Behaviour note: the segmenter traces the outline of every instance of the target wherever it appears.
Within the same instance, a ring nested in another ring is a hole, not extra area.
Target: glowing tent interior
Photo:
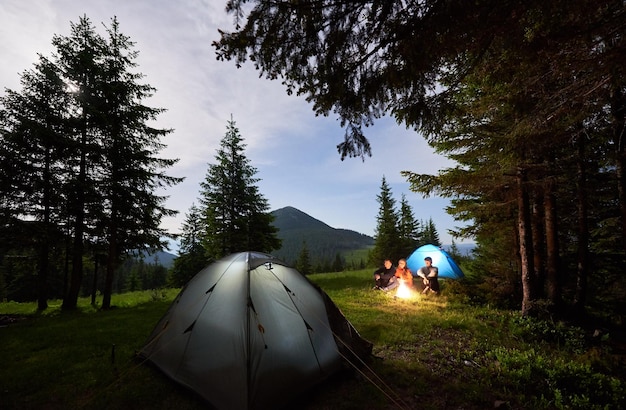
[[[460,279],[464,277],[464,274],[456,263],[446,251],[432,244],[427,244],[416,249],[407,259],[407,266],[414,275],[424,264],[424,258],[428,256],[432,258],[432,266],[436,266],[438,269],[438,275],[440,279]]]
[[[192,389],[217,409],[256,409],[279,408],[299,394],[345,367],[347,363],[367,359],[371,354],[373,344],[363,339],[326,294],[299,272],[270,255],[256,252],[243,252],[228,256],[208,266],[191,279],[178,295],[156,326],[139,354],[177,382]]]

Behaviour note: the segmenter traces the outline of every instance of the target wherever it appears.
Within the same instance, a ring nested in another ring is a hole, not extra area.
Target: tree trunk
[[[531,226],[533,265],[533,284],[532,289],[537,293],[531,296],[534,299],[543,297],[543,291],[545,276],[544,262],[545,254],[545,243],[544,234],[545,230],[543,226],[544,220],[544,212],[543,195],[540,189],[535,191],[537,191],[533,197],[532,209]]]
[[[98,277],[99,261],[100,259],[98,254],[96,253],[94,260],[94,274],[92,283],[91,300],[91,305],[94,306],[96,305],[96,301],[97,287]]]
[[[578,248],[576,286],[574,301],[574,310],[578,313],[582,313],[586,300],[588,278],[589,258],[588,208],[587,201],[586,176],[585,153],[585,134],[580,132],[577,142],[578,148],[577,171],[577,208],[578,230]]]
[[[545,197],[544,202],[545,209],[544,214],[545,219],[546,255],[546,286],[547,296],[549,300],[556,309],[560,308],[561,302],[560,265],[559,240],[558,235],[556,198],[554,193],[555,187],[555,182],[551,177],[544,192]]]
[[[38,274],[38,310],[41,311],[47,309],[48,285],[49,256],[50,250],[50,231],[51,227],[50,220],[50,201],[51,189],[50,164],[51,160],[50,148],[46,147],[44,163],[44,169],[43,182],[44,186],[43,199],[43,230],[39,248],[40,256]]]
[[[64,232],[64,257],[63,280],[63,294],[64,300],[69,290],[69,273],[70,265],[71,247],[72,241],[71,236],[69,232]],[[69,221],[67,226],[70,226]]]
[[[117,253],[117,225],[115,222],[111,222],[110,226],[109,241],[106,269],[103,293],[102,309],[109,309],[111,306],[112,286],[118,258]],[[115,218],[114,210],[112,210],[111,218]]]
[[[527,174],[526,170],[520,167],[518,170],[516,178],[517,186],[518,222],[520,261],[523,297],[522,302],[522,316],[528,316],[533,314],[533,304],[535,292],[533,288],[534,283],[533,278],[533,262],[531,244],[532,244],[529,202],[529,197],[526,185],[527,179]]]
[[[621,237],[622,249],[626,255],[626,99],[619,86],[614,86],[611,97],[611,109],[614,147],[616,147],[616,172],[617,186],[621,223]]]
[[[83,277],[83,259],[84,246],[83,239],[84,229],[85,207],[86,171],[87,165],[86,161],[87,137],[86,112],[83,107],[83,125],[81,133],[80,160],[80,164],[78,180],[76,186],[77,190],[76,194],[75,203],[74,239],[72,249],[72,266],[69,290],[65,296],[62,306],[63,309],[75,309],[77,306],[77,300],[79,295]]]
[[[48,279],[47,281],[49,265],[49,240],[45,233],[40,248],[40,259],[38,269],[38,275],[37,279],[38,283],[38,305],[37,310],[42,311],[48,308],[47,300],[48,290]],[[48,224],[44,222],[44,230],[48,231]]]
[[[75,309],[77,306],[77,300],[79,295],[83,277],[83,234],[83,220],[84,222],[83,210],[77,216],[75,224],[75,230],[72,251],[72,263],[69,289],[61,307],[64,309]]]

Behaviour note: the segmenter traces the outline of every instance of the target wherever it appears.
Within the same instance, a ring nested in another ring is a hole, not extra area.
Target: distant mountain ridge
[[[373,237],[350,230],[334,228],[291,206],[288,206],[271,212],[275,219],[273,225],[279,230],[277,235],[282,241],[282,248],[271,253],[290,264],[296,261],[305,243],[309,252],[310,258],[313,263],[324,261],[332,261],[338,253],[367,248],[373,246],[375,241]]]
[[[175,259],[179,256],[166,251],[156,251],[158,252],[151,253],[143,252],[139,255],[138,259],[143,259],[145,263],[148,263],[156,265],[161,265],[168,269],[172,267]]]
[[[282,241],[282,249],[271,251],[273,255],[289,263],[294,263],[299,256],[304,242],[306,242],[312,264],[327,261],[332,262],[338,253],[341,254],[347,251],[363,250],[374,246],[375,238],[348,229],[334,228],[296,208],[289,206],[270,212],[275,218],[273,224],[279,231],[277,235]],[[153,254],[144,254],[140,257],[147,263],[162,265],[169,269],[178,255],[165,251],[159,251]],[[476,244],[456,244],[459,253],[463,255],[470,255]],[[442,245],[445,250],[450,251],[451,245]]]

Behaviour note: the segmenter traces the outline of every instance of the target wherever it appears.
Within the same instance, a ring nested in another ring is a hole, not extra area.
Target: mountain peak
[[[285,231],[293,229],[334,229],[323,222],[316,219],[294,207],[290,206],[287,206],[271,212],[275,217],[275,221],[274,225],[281,231]]]
[[[275,255],[286,261],[295,261],[303,246],[306,242],[312,260],[332,260],[337,253],[367,248],[374,244],[374,239],[366,235],[351,230],[334,228],[291,206],[287,206],[271,212],[275,219],[273,224],[278,230],[277,236],[282,240],[282,248],[276,251]]]

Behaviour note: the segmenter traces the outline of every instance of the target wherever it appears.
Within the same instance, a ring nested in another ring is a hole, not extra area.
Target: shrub
[[[546,356],[534,349],[523,351],[514,349],[498,348],[490,352],[494,360],[494,367],[499,376],[497,380],[507,380],[504,388],[525,395],[526,403],[534,401],[536,408],[578,409],[610,409],[618,403],[624,403],[626,399],[626,387],[623,382],[614,377],[596,372],[589,365],[572,361]],[[537,392],[542,392],[540,396],[536,396]]]

